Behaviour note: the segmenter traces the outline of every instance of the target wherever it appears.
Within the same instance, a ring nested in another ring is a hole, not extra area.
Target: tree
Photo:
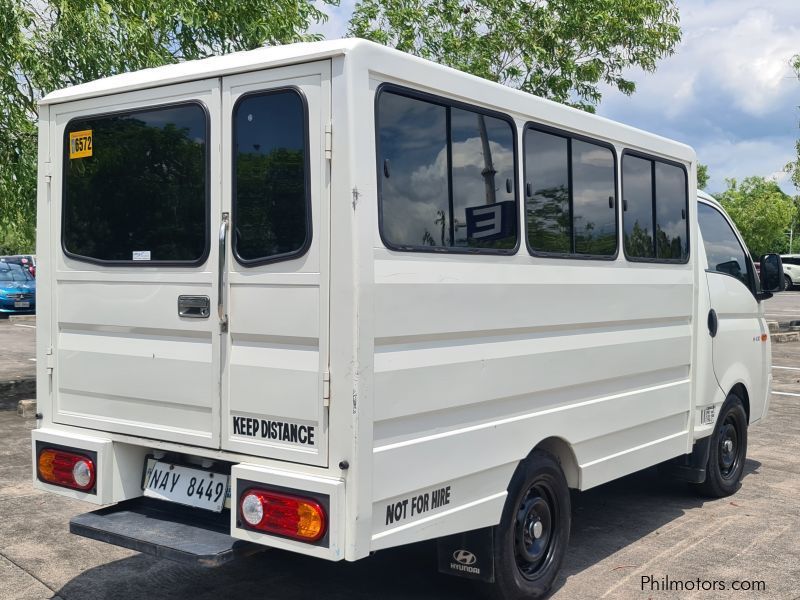
[[[326,19],[315,1],[305,0],[164,0],[157,2],[146,0],[0,0],[0,252],[32,251],[35,224],[36,144],[36,102],[45,94],[55,89],[123,72],[275,44],[315,39],[321,36],[307,33],[308,24]],[[338,0],[322,0],[321,4],[338,4]]]
[[[708,166],[698,163],[697,170],[697,189],[705,189],[708,184],[710,177],[708,173]]]
[[[747,177],[740,184],[734,179],[726,179],[727,189],[718,198],[739,229],[752,256],[757,257],[765,253],[785,251],[787,244],[786,233],[792,222],[797,210],[792,198],[783,192],[776,182],[760,177]]]
[[[605,83],[629,95],[635,91],[635,83],[624,76],[631,66],[654,72],[657,60],[672,53],[680,37],[678,8],[673,0],[459,0],[362,0],[356,7],[349,26],[350,33],[495,81],[544,97],[592,111],[601,98],[600,86]]]
[[[798,139],[796,145],[797,159],[788,163],[785,167],[786,172],[790,174],[792,180],[795,186],[800,190],[800,139]],[[800,53],[792,58],[791,64],[799,80],[800,78]]]

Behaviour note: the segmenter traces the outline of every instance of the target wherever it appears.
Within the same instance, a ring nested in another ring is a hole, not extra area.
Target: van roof
[[[52,92],[41,99],[40,104],[46,105],[140,89],[150,88],[213,77],[217,77],[299,62],[319,60],[347,53],[361,44],[371,44],[362,40],[354,39],[339,39],[326,41],[290,44],[265,47],[249,51],[244,51],[119,74]]]
[[[393,78],[395,69],[406,69],[407,73],[414,72],[407,79],[413,84],[428,85],[432,90],[445,89],[470,101],[482,101],[489,106],[504,106],[503,110],[527,115],[534,114],[541,115],[542,121],[560,124],[568,120],[572,129],[607,136],[613,127],[612,137],[632,146],[690,162],[696,159],[694,150],[685,144],[496,83],[366,40],[355,38],[341,39],[273,46],[120,74],[55,91],[40,100],[41,105],[56,104],[102,96],[248,72],[346,55],[358,58],[361,67]]]

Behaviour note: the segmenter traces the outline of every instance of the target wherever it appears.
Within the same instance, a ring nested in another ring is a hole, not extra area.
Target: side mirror
[[[777,292],[783,289],[784,276],[782,262],[780,255],[772,253],[763,255],[760,259],[760,278],[763,292]]]

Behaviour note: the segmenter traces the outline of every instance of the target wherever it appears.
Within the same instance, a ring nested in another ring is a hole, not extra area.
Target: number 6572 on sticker
[[[87,157],[92,157],[92,130],[81,130],[83,131],[70,132],[69,143],[69,158],[72,159]]]

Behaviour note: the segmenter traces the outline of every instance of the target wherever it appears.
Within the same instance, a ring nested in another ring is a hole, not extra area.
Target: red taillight
[[[241,496],[240,505],[240,514],[244,522],[251,528],[269,533],[281,535],[307,542],[316,542],[324,536],[326,529],[326,515],[322,506],[314,500],[267,490],[250,489]]]
[[[93,460],[87,456],[65,451],[47,448],[41,451],[38,457],[38,474],[40,479],[45,482],[82,491],[92,490],[95,483],[95,466]]]

